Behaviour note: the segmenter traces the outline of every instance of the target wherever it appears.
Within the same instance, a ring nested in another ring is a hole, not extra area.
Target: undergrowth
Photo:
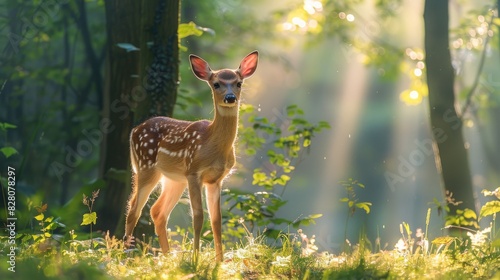
[[[248,231],[244,239],[231,248],[226,248],[223,263],[215,263],[215,253],[210,242],[203,243],[198,259],[194,261],[191,247],[192,241],[186,237],[182,241],[171,240],[173,251],[165,255],[152,245],[152,240],[137,240],[134,248],[126,250],[122,240],[108,234],[78,241],[74,232],[70,231],[64,235],[53,234],[51,230],[64,226],[59,222],[53,227],[53,218],[42,215],[46,210],[46,206],[36,207],[38,214],[35,218],[39,223],[37,231],[43,233],[22,234],[17,237],[18,244],[15,250],[15,272],[9,271],[8,253],[12,249],[6,237],[0,244],[0,279],[7,279],[275,279],[500,279],[500,240],[495,222],[500,199],[500,187],[494,191],[483,191],[486,196],[497,197],[482,207],[479,219],[489,216],[494,217],[487,228],[476,230],[467,229],[468,234],[460,237],[445,236],[434,238],[431,242],[427,235],[432,209],[428,208],[425,230],[419,229],[413,232],[410,225],[403,222],[400,227],[401,238],[391,250],[372,249],[364,244],[370,244],[366,236],[361,235],[357,245],[352,245],[350,250],[339,254],[321,252],[315,244],[315,236],[309,236],[301,229],[296,232],[282,233],[273,241],[263,234],[256,238]]]
[[[360,241],[349,254],[344,253],[337,255],[307,249],[312,245],[303,232],[297,234],[280,235],[280,246],[268,246],[264,236],[254,239],[249,239],[234,248],[226,249],[224,261],[218,265],[214,260],[215,253],[209,244],[203,245],[197,263],[193,263],[189,240],[178,249],[166,255],[157,252],[151,248],[150,244],[139,242],[135,249],[124,250],[123,241],[107,235],[93,239],[96,245],[93,249],[88,242],[78,242],[67,240],[57,243],[52,243],[41,250],[40,244],[21,243],[17,251],[16,272],[8,271],[2,248],[2,260],[0,264],[0,278],[7,279],[170,279],[354,279],[500,279],[500,251],[490,241],[464,248],[462,242],[467,242],[456,237],[445,249],[433,244],[427,253],[421,249],[412,251],[397,246],[392,250],[373,252],[362,246],[365,242]]]

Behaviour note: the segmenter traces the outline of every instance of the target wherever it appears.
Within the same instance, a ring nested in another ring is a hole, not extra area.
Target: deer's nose
[[[224,96],[224,103],[228,103],[230,104],[235,103],[237,99],[235,95],[236,94],[230,93],[229,93]]]

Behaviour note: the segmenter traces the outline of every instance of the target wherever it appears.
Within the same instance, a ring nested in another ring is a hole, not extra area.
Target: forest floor
[[[217,263],[214,259],[215,253],[209,243],[204,243],[197,262],[193,262],[190,239],[174,243],[172,252],[164,256],[148,244],[139,241],[135,249],[124,250],[122,241],[108,236],[95,238],[91,245],[90,240],[57,242],[55,236],[36,243],[18,244],[13,258],[7,242],[3,242],[0,248],[0,279],[208,279],[500,279],[500,248],[478,235],[486,236],[485,232],[479,232],[466,241],[457,238],[447,237],[439,238],[430,243],[424,239],[420,241],[402,238],[393,250],[379,250],[375,252],[363,246],[363,242],[354,246],[347,246],[346,253],[336,255],[325,252],[319,253],[314,245],[314,240],[291,240],[284,235],[279,246],[266,246],[264,238],[253,239],[247,238],[245,244],[232,249],[226,249],[223,263]]]

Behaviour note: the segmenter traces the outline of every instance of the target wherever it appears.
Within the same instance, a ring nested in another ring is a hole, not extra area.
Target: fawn
[[[198,256],[200,235],[204,218],[202,204],[202,186],[206,187],[206,200],[212,228],[217,261],[222,261],[223,255],[221,237],[221,216],[220,199],[222,182],[230,172],[235,163],[234,145],[237,134],[241,88],[243,81],[255,72],[258,61],[258,52],[254,51],[246,56],[241,62],[239,68],[235,70],[225,69],[213,71],[205,60],[195,55],[189,57],[192,70],[196,77],[207,82],[211,89],[214,103],[215,115],[213,121],[203,120],[193,122],[164,117],[154,117],[144,122],[133,129],[130,136],[130,151],[133,179],[133,190],[128,203],[128,211],[126,219],[125,240],[129,246],[133,238],[132,234],[142,210],[152,191],[160,182],[161,186],[161,194],[152,207],[150,212],[163,254],[169,252],[169,245],[166,228],[170,214],[187,186],[189,194],[193,219],[194,237],[194,257]]]

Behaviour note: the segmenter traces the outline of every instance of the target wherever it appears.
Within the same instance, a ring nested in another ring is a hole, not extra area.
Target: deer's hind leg
[[[131,238],[134,229],[136,225],[141,214],[142,210],[146,203],[150,195],[153,190],[157,185],[161,177],[161,173],[153,169],[149,169],[141,172],[137,174],[133,174],[133,190],[129,200],[127,213],[126,217],[125,234],[125,239]],[[127,240],[128,242],[131,240]]]

